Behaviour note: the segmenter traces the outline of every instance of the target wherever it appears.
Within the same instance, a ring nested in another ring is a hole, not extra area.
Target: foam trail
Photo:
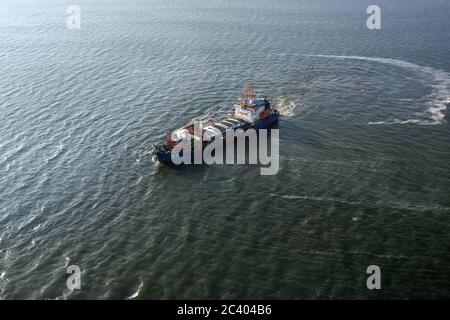
[[[431,85],[432,89],[432,93],[428,96],[430,99],[427,105],[426,111],[429,115],[431,121],[424,121],[415,119],[403,120],[396,120],[389,122],[369,122],[369,124],[403,124],[407,123],[426,124],[442,124],[444,121],[446,107],[450,102],[450,74],[444,71],[430,67],[423,67],[407,61],[387,58],[367,57],[362,56],[344,55],[309,55],[307,56],[340,59],[346,59],[367,61],[392,65],[424,74],[431,77],[437,84]]]
[[[396,119],[392,121],[384,121],[368,122],[369,125],[373,125],[390,124],[409,124],[407,123],[416,124],[420,124],[424,125],[429,124],[437,124],[433,122],[425,122],[421,120],[415,119],[402,120]]]
[[[282,97],[279,97],[275,99],[275,109],[277,109],[280,113],[281,115],[289,117],[293,116],[295,111],[296,105],[293,101],[286,101],[286,98]]]

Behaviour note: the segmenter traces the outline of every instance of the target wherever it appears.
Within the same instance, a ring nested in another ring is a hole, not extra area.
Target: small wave
[[[64,268],[67,268],[69,266],[70,258],[66,256],[65,259],[65,263]]]
[[[371,124],[392,124],[413,123],[422,125],[437,124],[442,124],[444,121],[446,107],[450,102],[450,74],[444,71],[430,67],[424,67],[407,61],[387,58],[367,57],[362,56],[344,55],[309,55],[307,56],[317,57],[341,59],[360,60],[392,65],[417,72],[423,74],[432,78],[437,84],[431,85],[432,93],[428,96],[429,100],[427,103],[425,113],[430,119],[430,121],[425,121],[416,119],[402,120],[395,120],[392,122],[383,123],[379,122],[368,123]]]
[[[57,158],[65,151],[65,147],[62,145],[58,145],[55,152],[48,158],[44,161],[47,163],[48,163],[53,160]]]
[[[6,272],[1,272],[0,277],[0,300],[4,300],[5,299],[3,295],[5,291],[6,287],[7,282],[8,284],[8,279],[4,276],[6,276]]]
[[[30,245],[27,247],[27,251],[32,250],[30,249],[34,248],[36,243],[34,239],[32,239]]]
[[[202,114],[191,119],[191,122],[196,121],[200,121],[205,123],[210,119],[221,118],[226,116],[229,114],[229,110],[218,107],[213,107],[215,108],[208,108],[205,113]]]
[[[144,283],[141,279],[141,281],[137,289],[137,291],[130,296],[125,299],[134,299],[139,296],[141,290],[143,287]]]

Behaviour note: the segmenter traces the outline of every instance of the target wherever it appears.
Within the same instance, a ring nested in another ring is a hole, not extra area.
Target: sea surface
[[[446,0],[391,1],[283,0],[207,0],[49,1],[1,0],[0,5],[0,299],[125,299],[244,298],[307,299],[450,298],[450,111],[445,108],[450,99],[450,2]],[[178,128],[190,120],[228,114],[247,80],[254,80],[256,91],[266,95],[283,114],[277,127],[280,131],[280,171],[274,176],[260,176],[260,165],[196,166],[177,170],[157,163],[147,153],[153,144],[164,139],[169,129]],[[381,7],[381,30],[371,30],[366,27],[367,7],[373,3]],[[72,264],[81,267],[81,290],[68,290],[66,268]],[[81,7],[81,30],[66,27],[67,7],[74,3]],[[370,265],[380,266],[382,290],[368,290],[366,269]]]

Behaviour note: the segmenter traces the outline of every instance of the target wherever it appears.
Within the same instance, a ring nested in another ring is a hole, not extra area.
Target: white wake
[[[314,57],[360,60],[373,62],[392,65],[417,72],[427,76],[431,78],[435,84],[431,84],[432,92],[431,94],[427,96],[428,100],[425,112],[429,117],[431,121],[426,121],[415,119],[401,120],[397,119],[393,121],[389,122],[380,121],[376,122],[369,122],[369,124],[403,124],[407,123],[424,124],[441,124],[444,122],[445,112],[448,104],[450,104],[450,74],[444,71],[430,67],[423,67],[407,61],[386,58],[382,58],[358,56],[336,55],[308,55]]]

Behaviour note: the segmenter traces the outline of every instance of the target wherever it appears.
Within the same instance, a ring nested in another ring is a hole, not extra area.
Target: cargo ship
[[[273,108],[266,96],[257,96],[254,92],[253,87],[253,83],[249,81],[245,92],[241,94],[237,101],[234,104],[234,113],[223,119],[219,120],[209,119],[206,124],[202,126],[201,143],[203,148],[209,143],[215,139],[220,138],[225,139],[228,131],[241,129],[245,131],[251,128],[256,130],[269,128],[278,121],[279,115],[279,111]],[[194,135],[194,123],[189,123],[183,127],[173,131],[169,131],[166,141],[160,144],[155,144],[150,152],[155,158],[159,162],[170,165],[174,165],[172,160],[171,153],[174,147],[188,137],[193,141],[197,138]]]

